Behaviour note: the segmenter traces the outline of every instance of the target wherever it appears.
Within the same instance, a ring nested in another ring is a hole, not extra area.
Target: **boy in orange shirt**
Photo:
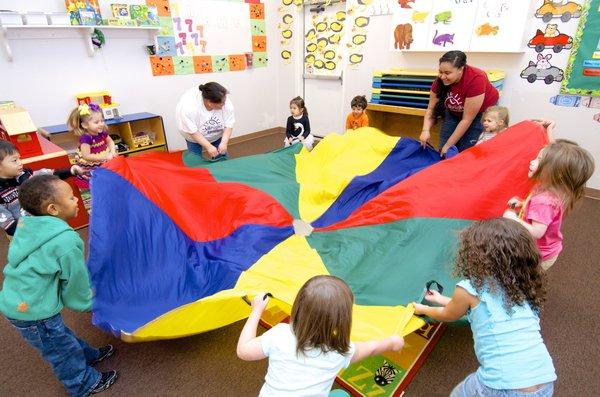
[[[365,95],[361,96],[356,96],[352,99],[351,104],[352,112],[347,116],[346,123],[346,129],[349,130],[351,129],[354,130],[358,128],[365,127],[369,126],[369,120],[365,110],[367,106],[367,101]]]

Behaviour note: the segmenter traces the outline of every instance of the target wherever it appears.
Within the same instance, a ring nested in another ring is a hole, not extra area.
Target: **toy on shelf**
[[[144,132],[139,132],[133,137],[132,141],[135,148],[147,147],[145,146],[151,146],[153,143],[148,133]]]
[[[71,25],[102,25],[102,20],[98,0],[65,0],[66,8],[69,14]]]
[[[428,105],[431,87],[438,74],[438,71],[426,70],[391,69],[386,71],[376,71],[373,75],[371,103],[420,109],[426,109]],[[491,83],[501,92],[504,83],[505,73],[497,70],[487,71],[488,77]]]
[[[99,91],[95,92],[91,92],[76,94],[77,101],[77,105],[94,103],[99,105],[102,110],[105,119],[109,120],[115,118],[120,118],[120,114],[118,109],[119,103],[113,102],[110,93],[107,91]]]
[[[42,150],[37,131],[38,129],[33,122],[29,114],[24,108],[15,105],[11,108],[6,108],[0,109],[0,138],[12,142],[18,149],[23,158],[34,157],[42,154]]]

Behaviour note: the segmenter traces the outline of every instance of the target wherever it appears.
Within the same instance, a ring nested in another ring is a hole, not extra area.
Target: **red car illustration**
[[[572,46],[572,37],[561,33],[556,36],[552,37],[548,37],[543,34],[545,33],[538,29],[534,37],[528,42],[528,47],[534,48],[536,52],[541,53],[544,49],[551,48],[555,53],[559,53],[562,49],[570,49]]]

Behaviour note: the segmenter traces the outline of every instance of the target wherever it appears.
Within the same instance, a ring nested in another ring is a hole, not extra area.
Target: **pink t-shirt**
[[[562,243],[563,237],[560,230],[564,211],[562,202],[557,196],[552,193],[547,191],[543,191],[532,196],[526,206],[524,213],[524,220],[530,223],[534,221],[548,226],[545,234],[541,238],[537,239],[537,244],[541,254],[542,260],[556,258],[562,250]]]

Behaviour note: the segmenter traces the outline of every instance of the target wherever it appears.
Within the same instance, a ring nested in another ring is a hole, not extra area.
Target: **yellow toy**
[[[78,105],[94,103],[100,106],[102,110],[105,119],[111,119],[120,117],[119,111],[118,109],[119,103],[113,102],[110,93],[107,91],[99,91],[95,92],[91,92],[83,93],[76,94],[77,103]]]

